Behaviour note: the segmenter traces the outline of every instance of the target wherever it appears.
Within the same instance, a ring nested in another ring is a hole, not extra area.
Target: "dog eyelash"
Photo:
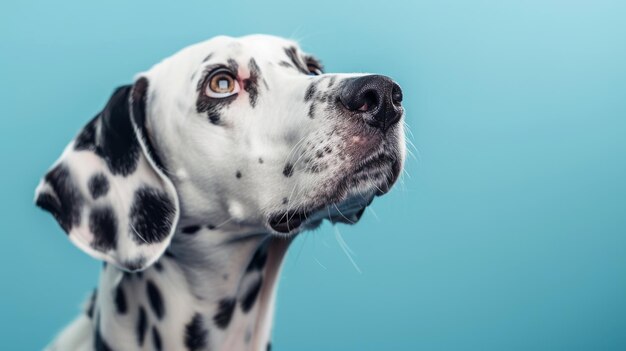
[[[305,56],[305,61],[307,68],[311,75],[319,75],[324,73],[324,69],[322,63],[318,60],[315,58],[311,56]]]
[[[230,97],[237,94],[240,90],[239,83],[235,74],[227,67],[219,64],[206,67],[202,78],[199,85],[199,90],[203,92],[203,94],[209,97],[218,99]],[[230,80],[233,85],[233,89],[229,92],[221,92],[215,91],[212,82],[217,76],[221,76]]]

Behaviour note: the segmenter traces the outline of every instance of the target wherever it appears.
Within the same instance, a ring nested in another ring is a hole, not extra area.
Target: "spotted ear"
[[[145,269],[161,256],[171,241],[179,216],[178,198],[173,183],[165,176],[163,166],[151,143],[146,127],[146,110],[148,83],[147,78],[139,78],[133,86],[122,86],[115,91],[103,110],[87,124],[67,147],[39,184],[35,196],[36,205],[52,214],[73,243],[92,256],[113,264],[125,270],[132,271]]]

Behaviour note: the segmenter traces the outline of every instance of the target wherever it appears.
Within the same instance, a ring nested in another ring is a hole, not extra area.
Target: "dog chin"
[[[367,206],[372,202],[375,195],[375,191],[371,191],[367,194],[350,195],[346,199],[338,203],[332,202],[328,202],[322,205],[317,205],[305,206],[300,210],[292,210],[271,215],[268,224],[271,230],[279,234],[294,234],[306,230],[314,229],[320,226],[323,220],[328,220],[332,223],[339,223],[354,224],[358,222]]]
[[[347,175],[334,177],[334,181],[321,188],[335,190],[323,193],[313,200],[292,210],[280,211],[269,216],[267,223],[269,229],[278,234],[294,234],[305,230],[314,229],[320,226],[325,219],[333,223],[355,224],[359,221],[366,207],[370,205],[374,197],[386,194],[398,178],[402,167],[402,161],[394,155],[386,154],[371,160],[354,169],[350,169]]]
[[[296,209],[279,212],[269,216],[268,227],[274,232],[280,234],[294,234],[305,230],[314,229],[320,226],[324,219],[334,223],[354,224],[359,221],[366,207],[370,205],[374,197],[386,194],[398,178],[401,162],[394,162],[386,167],[377,169],[374,174],[386,174],[386,177],[375,182],[369,181],[358,181],[359,173],[344,178],[333,187],[328,188],[341,189],[328,194],[323,195],[307,204],[300,206]],[[351,184],[347,188],[346,184]]]

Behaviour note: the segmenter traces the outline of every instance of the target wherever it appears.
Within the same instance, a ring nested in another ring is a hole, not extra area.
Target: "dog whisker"
[[[352,256],[354,254],[345,241],[341,235],[337,226],[334,226],[335,237],[340,247],[346,255],[358,273],[362,274],[362,272]]]

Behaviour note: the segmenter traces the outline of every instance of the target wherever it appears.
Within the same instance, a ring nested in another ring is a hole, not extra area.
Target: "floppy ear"
[[[125,270],[132,271],[145,269],[162,255],[172,238],[179,216],[178,198],[172,182],[165,176],[162,164],[153,147],[146,129],[146,106],[148,83],[147,78],[139,78],[133,86],[122,86],[115,91],[102,112],[92,119],[68,146],[40,183],[35,194],[36,204],[53,215],[74,244],[92,256],[109,262]]]

